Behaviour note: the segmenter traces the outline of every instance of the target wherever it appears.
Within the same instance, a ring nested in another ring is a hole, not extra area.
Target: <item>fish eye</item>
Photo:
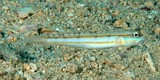
[[[139,35],[139,33],[138,32],[134,32],[133,35],[134,37],[138,37]]]

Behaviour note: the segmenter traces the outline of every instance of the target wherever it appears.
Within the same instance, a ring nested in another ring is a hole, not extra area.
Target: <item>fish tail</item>
[[[24,40],[25,43],[38,43],[43,44],[41,43],[46,43],[46,38],[42,36],[33,36],[29,37],[26,37]]]

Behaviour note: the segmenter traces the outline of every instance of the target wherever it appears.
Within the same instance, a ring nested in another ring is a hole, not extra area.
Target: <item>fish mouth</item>
[[[142,36],[141,39],[136,43],[139,44],[140,44],[144,42],[145,40],[144,36],[143,38]]]

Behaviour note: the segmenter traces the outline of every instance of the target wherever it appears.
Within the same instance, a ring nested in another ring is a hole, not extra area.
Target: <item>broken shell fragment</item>
[[[156,70],[156,69],[153,59],[150,54],[151,53],[147,52],[143,55],[143,57],[148,63],[151,68],[151,69],[154,73]]]

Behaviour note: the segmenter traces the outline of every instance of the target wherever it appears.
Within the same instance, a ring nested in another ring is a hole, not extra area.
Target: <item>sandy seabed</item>
[[[0,69],[0,79],[3,80],[159,80],[160,78],[160,24],[160,0],[1,0],[0,3]],[[145,39],[144,42],[138,45],[130,47],[119,47],[104,49],[89,49],[69,47],[57,45],[33,44],[28,44],[24,42],[26,37],[43,34],[58,33],[69,33],[82,32],[89,33],[109,31],[117,31],[120,29],[126,31],[130,30],[140,32]]]

